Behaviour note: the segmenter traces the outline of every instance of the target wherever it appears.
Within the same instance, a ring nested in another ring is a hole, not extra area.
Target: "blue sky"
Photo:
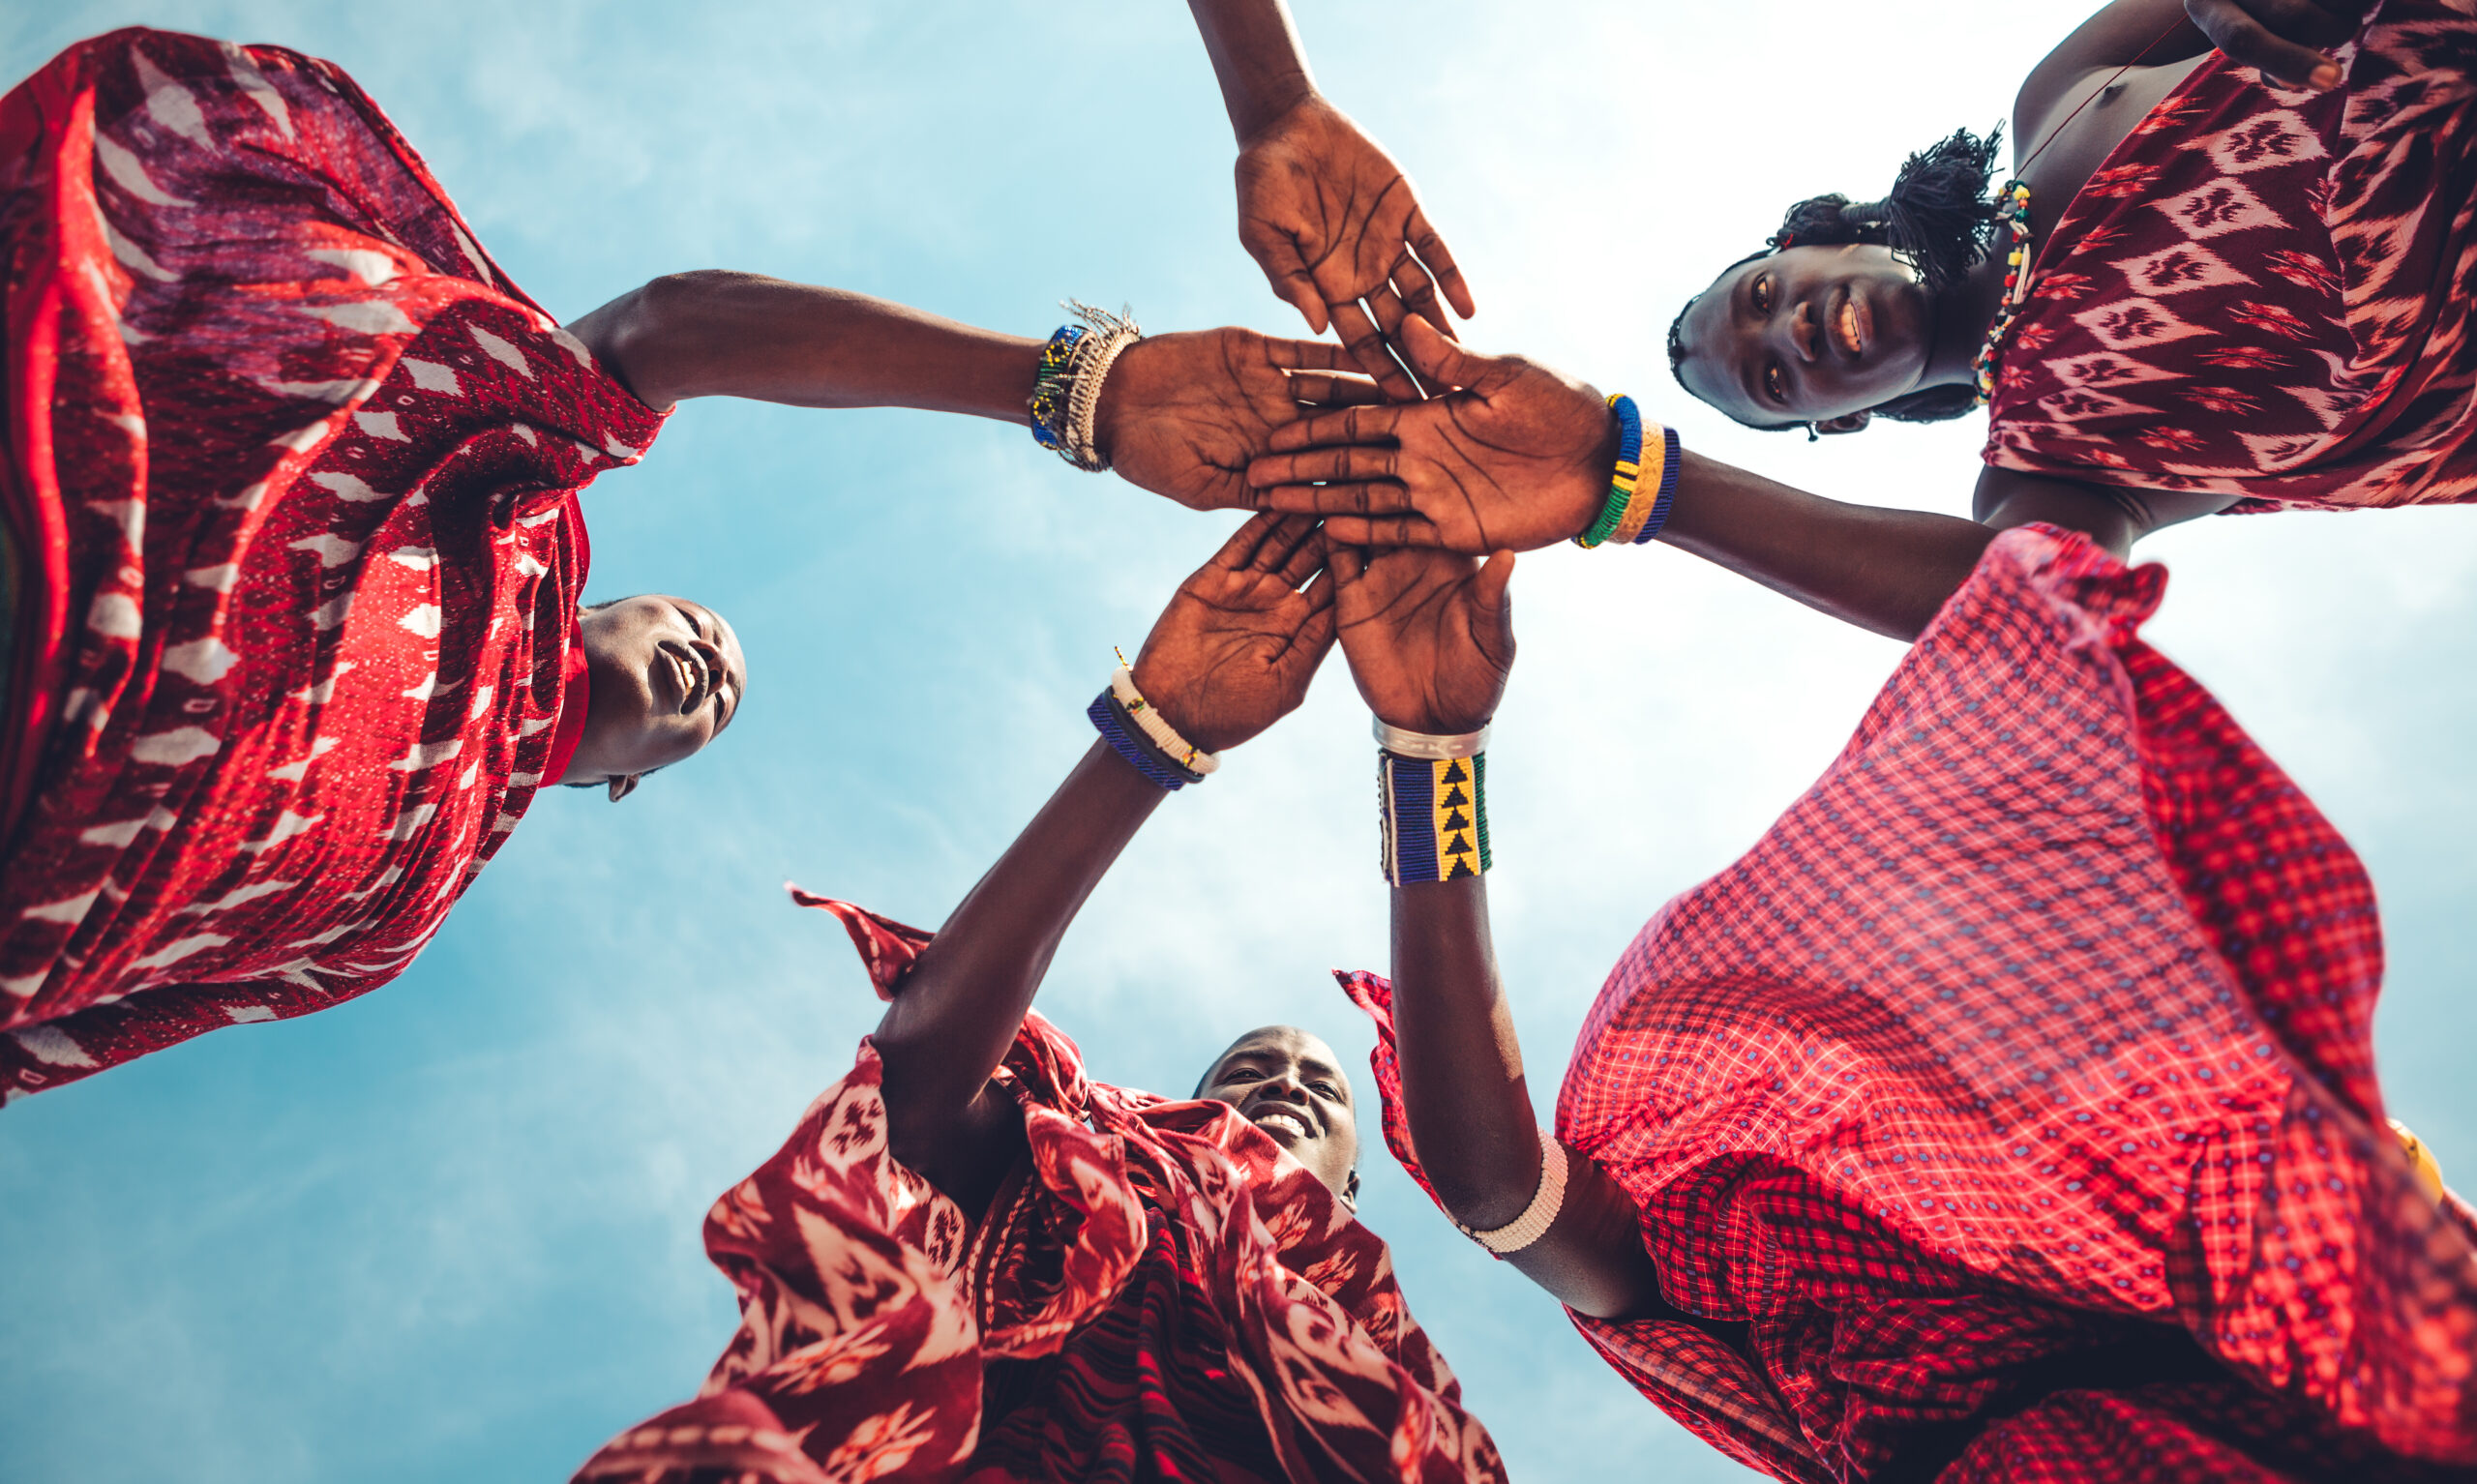
[[[691,1392],[730,1332],[734,1309],[698,1242],[703,1208],[774,1147],[877,1015],[832,922],[785,904],[785,878],[935,925],[1088,743],[1081,708],[1233,518],[1191,515],[1041,454],[1020,429],[949,418],[691,403],[645,461],[588,491],[596,597],[670,589],[713,602],[744,635],[755,683],[730,737],[615,809],[582,793],[544,800],[408,974],[325,1015],[223,1032],[0,1113],[0,1475],[18,1484],[560,1478],[609,1434]],[[134,21],[291,45],[341,61],[392,112],[515,278],[562,318],[670,269],[731,266],[871,291],[1011,332],[1046,334],[1064,295],[1131,306],[1156,330],[1233,322],[1298,334],[1234,240],[1227,127],[1181,6],[1088,3],[510,4],[54,4],[0,15],[0,73],[17,78],[75,38]],[[1962,512],[1980,427],[1885,430],[1818,445],[1736,430],[1672,390],[1659,341],[1677,303],[1812,190],[1879,191],[1908,148],[2003,116],[2021,73],[2081,17],[2076,6],[1756,0],[1729,7],[1305,1],[1299,15],[1325,88],[1408,163],[1479,294],[1475,343],[1529,352],[1640,399],[1695,446],[1829,494]],[[1542,1099],[1609,963],[1660,901],[1728,862],[1828,762],[1899,651],[1661,549],[1527,556],[1514,583],[1523,652],[1491,752],[1499,949]],[[2477,719],[2477,514],[2449,511],[2209,519],[2151,544],[2176,576],[2153,638],[2216,689],[2350,834],[2373,866],[2391,932],[2392,982],[2377,1027],[2389,1098],[2444,1159],[2477,1148],[2466,988],[2477,965],[2467,739]],[[1084,913],[1040,999],[1108,1081],[1179,1090],[1235,1031],[1290,1019],[1358,1050],[1368,1038],[1325,970],[1383,964],[1386,899],[1373,868],[1365,719],[1336,664],[1299,713],[1163,811]],[[1653,1411],[1592,1357],[1546,1298],[1469,1246],[1378,1153],[1364,1211],[1521,1479],[1747,1478]]]

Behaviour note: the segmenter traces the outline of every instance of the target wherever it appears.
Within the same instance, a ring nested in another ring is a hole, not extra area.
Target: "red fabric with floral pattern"
[[[1022,1107],[1029,1154],[976,1228],[954,1203],[886,1151],[880,1060],[865,1041],[854,1069],[815,1103],[779,1154],[716,1202],[705,1227],[707,1250],[739,1292],[743,1322],[697,1399],[620,1435],[583,1467],[577,1478],[671,1484],[711,1477],[792,1484],[871,1480],[1328,1480],[1473,1481],[1504,1478],[1493,1441],[1459,1406],[1457,1383],[1402,1301],[1385,1245],[1353,1219],[1322,1182],[1224,1103],[1166,1100],[1088,1081],[1073,1042],[1030,1013],[997,1079]],[[839,902],[802,896],[844,921],[882,995],[894,994],[929,935]]]
[[[1557,1133],[1636,1199],[1665,1297],[1692,1321],[1575,1321],[1607,1360],[1673,1416],[1741,1461],[1785,1479],[2107,1480],[2465,1476],[2402,1458],[2477,1463],[2477,1232],[2464,1205],[2427,1199],[2383,1120],[2369,1034],[2382,954],[2371,884],[2344,841],[2202,689],[2135,638],[2164,587],[2161,568],[2125,569],[2084,539],[2032,526],[2003,534],[1900,666],[1839,759],[1740,863],[1666,905],[1623,957],[1586,1021],[1561,1093]],[[1376,1058],[1389,1142],[1406,1152],[1383,981],[1359,975],[1346,985],[1386,1030]]]
[[[0,893],[0,1096],[45,1089],[220,1025],[304,1014],[374,988],[401,972],[575,745],[573,634],[588,551],[574,491],[642,453],[660,424],[485,257],[417,157],[340,70],[292,52],[126,30],[77,45],[0,101],[0,248],[6,251],[7,479],[0,500],[24,568],[9,756],[22,784]]]
[[[2266,85],[2254,71],[2214,52],[2121,143],[2044,233],[2028,301],[2003,352],[1985,460],[1993,466],[2105,485],[2244,495],[2238,509],[2347,508],[2477,500],[2477,7],[2469,0],[2386,0],[2358,40],[2338,50],[2347,81],[2328,95]]]

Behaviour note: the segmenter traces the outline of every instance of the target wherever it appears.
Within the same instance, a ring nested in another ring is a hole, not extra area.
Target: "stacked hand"
[[[1167,334],[1138,341],[1119,357],[1105,379],[1093,430],[1098,446],[1122,478],[1195,509],[1258,507],[1243,478],[1250,460],[1265,450],[1273,429],[1298,417],[1303,410],[1377,402],[1382,396],[1367,378],[1336,373],[1354,366],[1346,350],[1329,342],[1272,339],[1238,328]]]
[[[2327,50],[2347,42],[2363,23],[2373,0],[2183,0],[2187,15],[2223,54],[2288,85],[2328,91],[2342,80],[2341,68]]]
[[[1483,564],[1461,554],[1399,548],[1372,552],[1335,545],[1329,554],[1341,643],[1360,695],[1378,718],[1396,727],[1434,734],[1459,734],[1477,730],[1492,718],[1504,692],[1515,650],[1507,588],[1516,560],[1511,551],[1498,551]]]
[[[1136,688],[1187,741],[1209,753],[1248,741],[1298,706],[1335,638],[1334,583],[1325,570],[1328,551],[1313,519],[1265,514],[1248,519],[1212,557],[1181,585],[1151,630],[1134,665]]]
[[[1419,392],[1394,365],[1386,347],[1409,317],[1421,316],[1449,337],[1452,333],[1438,294],[1466,319],[1476,312],[1473,298],[1445,242],[1426,220],[1411,183],[1398,164],[1346,116],[1312,92],[1244,141],[1236,167],[1240,240],[1279,297],[1295,306],[1318,335],[1331,323],[1361,368],[1395,400],[1415,400]]]
[[[1252,462],[1246,474],[1260,508],[1328,517],[1328,535],[1336,545],[1415,546],[1473,553],[1537,549],[1576,535],[1588,527],[1604,503],[1617,447],[1616,420],[1596,389],[1521,356],[1486,357],[1470,354],[1417,319],[1406,324],[1401,343],[1411,367],[1433,384],[1456,389],[1428,401],[1311,414],[1272,431],[1268,455]]]

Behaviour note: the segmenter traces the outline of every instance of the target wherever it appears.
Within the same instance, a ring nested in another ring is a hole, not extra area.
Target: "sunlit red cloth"
[[[619,1436],[576,1477],[669,1484],[725,1478],[758,1484],[894,1480],[1482,1481],[1505,1476],[1492,1440],[1460,1407],[1458,1385],[1402,1301],[1385,1244],[1358,1224],[1322,1182],[1225,1103],[1164,1099],[1087,1080],[1075,1045],[1036,1013],[1028,1015],[997,1081],[1020,1103],[1029,1151],[976,1228],[954,1202],[887,1153],[879,1057],[864,1041],[854,1069],[814,1103],[780,1153],[715,1203],[704,1228],[708,1252],[738,1291],[743,1321],[698,1398]],[[930,935],[838,902],[802,896],[845,922],[882,996],[893,994]]]
[[[2118,486],[2245,495],[2239,509],[2383,506],[2477,500],[2477,8],[2468,0],[2383,0],[2373,23],[2340,55],[2348,80],[2332,94],[2285,90],[2214,52],[2119,145],[2044,235],[2031,295],[2004,352],[1985,460],[1998,467]]]
[[[2164,585],[2162,568],[2127,570],[2083,539],[2034,526],[2004,533],[1902,663],[1837,760],[1740,862],[1664,906],[1622,958],[1586,1021],[1560,1097],[1557,1133],[1635,1197],[1665,1297],[1694,1321],[1576,1321],[1604,1358],[1678,1420],[1749,1466],[1801,1481],[1937,1477],[1943,1483],[2467,1476],[2405,1463],[2376,1445],[2464,1466],[2477,1458],[2477,1251],[2466,1207],[2429,1200],[2384,1122],[2369,1036],[2382,952],[2371,883],[2346,843],[2201,688],[2135,637]],[[1406,1155],[1388,1027],[1376,1056],[1388,1142]],[[1345,986],[1388,1026],[1384,981],[1353,975]]]
[[[642,451],[660,423],[485,258],[418,158],[340,70],[290,51],[127,30],[75,46],[0,102],[0,244],[6,254],[7,481],[0,502],[27,569],[11,719],[25,794],[0,872],[0,1097],[46,1088],[220,1025],[304,1014],[378,986],[403,969],[573,747],[582,709],[563,710],[587,549],[574,491]]]

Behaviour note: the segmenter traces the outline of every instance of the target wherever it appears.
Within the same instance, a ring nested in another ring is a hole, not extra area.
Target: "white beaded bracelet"
[[[1487,1231],[1479,1231],[1455,1223],[1465,1234],[1499,1256],[1509,1256],[1534,1244],[1549,1230],[1561,1210],[1567,1185],[1567,1166],[1566,1153],[1559,1140],[1544,1130],[1540,1132],[1541,1161],[1539,1183],[1528,1207],[1511,1223]]]
[[[1462,734],[1428,734],[1393,727],[1380,719],[1373,719],[1373,734],[1383,750],[1395,756],[1429,760],[1447,760],[1473,757],[1484,752],[1490,736],[1491,727],[1484,725],[1476,731]]]
[[[1119,354],[1142,338],[1141,327],[1128,315],[1116,315],[1070,299],[1068,304],[1091,329],[1077,348],[1063,438],[1068,459],[1079,468],[1094,472],[1106,471],[1111,465],[1096,448],[1097,406],[1105,378]]]
[[[1133,682],[1130,668],[1122,661],[1112,676],[1112,693],[1127,711],[1131,720],[1169,757],[1197,774],[1209,775],[1218,769],[1218,758],[1195,747],[1179,734],[1154,706],[1147,702]]]

